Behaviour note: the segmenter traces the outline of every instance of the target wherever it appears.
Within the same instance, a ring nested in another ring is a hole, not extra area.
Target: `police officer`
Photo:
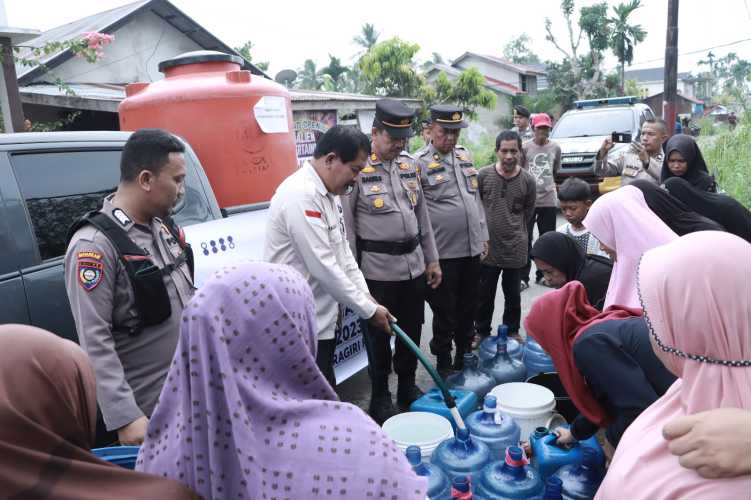
[[[433,337],[430,343],[431,352],[437,357],[437,369],[442,376],[449,375],[451,367],[452,338],[457,348],[453,367],[458,370],[462,369],[464,353],[470,351],[477,298],[481,258],[487,254],[488,236],[484,210],[481,203],[478,187],[478,173],[472,161],[470,152],[456,142],[462,129],[467,127],[461,108],[450,105],[437,105],[430,108],[431,124],[430,135],[433,141],[415,154],[420,168],[420,178],[435,236],[443,278],[441,286],[427,292],[427,299],[433,311]]]
[[[178,341],[181,312],[193,293],[191,270],[192,257],[179,229],[170,222],[169,214],[184,192],[185,166],[184,145],[168,132],[157,129],[142,129],[132,134],[124,146],[121,162],[121,178],[115,193],[106,197],[100,211],[88,214],[75,225],[65,258],[65,274],[66,288],[81,345],[89,356],[95,369],[98,401],[108,431],[116,431],[121,444],[138,444],[143,441],[149,417],[157,401]]]
[[[401,328],[419,345],[421,327],[424,320],[425,285],[435,288],[441,283],[441,273],[434,238],[420,184],[415,159],[404,149],[413,124],[414,112],[400,101],[383,98],[377,102],[372,134],[372,152],[350,195],[342,197],[347,235],[373,297],[396,317]],[[388,333],[371,328],[367,335],[367,342],[372,388],[370,414],[379,424],[396,413],[388,387],[388,377],[391,367],[391,353]],[[398,378],[397,403],[404,410],[423,393],[415,385],[416,358],[402,342],[397,341],[393,362]]]

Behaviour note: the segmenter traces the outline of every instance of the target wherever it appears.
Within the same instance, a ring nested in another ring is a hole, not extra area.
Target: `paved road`
[[[370,395],[370,384],[366,369],[337,386],[337,392],[342,400],[355,404],[367,411]],[[534,284],[534,268],[531,274],[533,278],[529,289],[522,292],[522,320],[528,313],[535,298],[552,289],[541,285]],[[429,343],[432,337],[431,325],[432,321],[432,311],[426,302],[425,309],[425,322],[422,330],[420,347],[428,356],[431,361],[435,364],[435,357],[430,354]],[[497,290],[493,320],[493,330],[501,323],[503,312],[503,296],[499,281]],[[421,389],[426,390],[434,385],[433,381],[425,369],[418,362],[417,384]],[[392,395],[396,396],[396,375],[392,373],[390,379]],[[559,215],[557,225],[563,224],[565,220]],[[527,335],[522,325],[521,336]]]

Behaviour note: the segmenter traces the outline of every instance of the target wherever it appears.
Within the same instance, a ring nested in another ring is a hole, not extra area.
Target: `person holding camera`
[[[668,137],[668,131],[666,123],[660,119],[651,119],[645,121],[642,127],[639,142],[630,142],[629,146],[624,148],[616,155],[608,155],[615,144],[614,139],[622,138],[623,134],[614,133],[611,137],[605,139],[597,155],[594,166],[595,175],[603,177],[621,176],[621,186],[627,185],[638,179],[645,179],[659,186],[664,154],[662,146]]]

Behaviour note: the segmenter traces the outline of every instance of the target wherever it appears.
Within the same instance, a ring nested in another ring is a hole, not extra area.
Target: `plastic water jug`
[[[528,465],[521,448],[516,446],[508,447],[504,460],[493,462],[485,467],[474,482],[475,499],[529,499],[541,494],[543,490],[543,483],[538,473]]]
[[[479,360],[476,354],[470,353],[465,353],[463,359],[464,369],[460,372],[449,376],[446,380],[449,389],[460,390],[466,390],[474,392],[478,399],[478,402],[483,400],[484,396],[496,385],[494,378],[479,370]]]
[[[523,361],[526,367],[526,378],[528,379],[540,373],[551,372],[556,371],[552,359],[534,339],[528,338],[524,348]]]
[[[458,476],[453,478],[452,482],[451,497],[449,497],[453,500],[473,500],[473,496],[471,490],[470,479],[466,476]]]
[[[543,494],[534,498],[533,500],[563,500],[562,491],[562,483],[560,479],[554,475],[548,478],[545,483],[545,488]]]
[[[456,424],[445,402],[440,389],[436,388],[432,388],[421,397],[413,402],[410,407],[410,412],[426,412],[441,415],[450,421],[453,427],[454,433],[456,430]],[[451,395],[454,397],[456,406],[464,420],[478,407],[478,399],[474,392],[470,391],[454,390],[450,390]]]
[[[588,447],[582,448],[582,457],[581,462],[561,467],[551,478],[559,478],[562,484],[562,488],[563,498],[567,500],[589,500],[594,497],[604,477],[604,469],[595,450]]]
[[[490,451],[486,444],[480,441],[472,439],[467,429],[458,429],[455,438],[448,439],[441,443],[432,454],[431,462],[442,469],[447,476],[452,478],[456,476],[470,476],[470,481],[474,474],[478,474],[490,460]]]
[[[139,446],[114,446],[112,447],[108,447],[92,449],[91,452],[96,456],[101,459],[128,469],[134,470],[139,450]]]
[[[450,498],[451,492],[451,485],[448,479],[441,469],[434,465],[422,461],[421,451],[418,446],[409,446],[406,451],[407,458],[415,473],[428,479],[428,497],[432,500],[444,500]]]
[[[604,454],[599,444],[594,436],[584,440],[567,445],[556,444],[557,436],[545,427],[539,427],[530,435],[530,445],[532,449],[532,463],[538,470],[545,480],[563,466],[581,463],[584,449],[592,449],[597,465],[604,469]]]
[[[508,355],[512,358],[521,361],[523,356],[523,346],[517,340],[508,338],[508,325],[499,325],[498,327],[496,336],[489,336],[483,340],[479,347],[478,354],[481,362],[494,357],[497,351],[496,345],[501,339],[506,339]]]
[[[526,378],[526,369],[523,363],[510,357],[507,351],[507,343],[500,339],[496,344],[497,351],[495,356],[491,358],[481,362],[480,367],[481,371],[493,377],[497,385],[512,382],[523,382]]]
[[[484,442],[490,448],[492,460],[500,460],[504,455],[507,447],[519,445],[520,429],[511,417],[502,414],[497,407],[496,397],[492,395],[486,395],[484,402],[484,409],[471,414],[465,421],[473,439]]]

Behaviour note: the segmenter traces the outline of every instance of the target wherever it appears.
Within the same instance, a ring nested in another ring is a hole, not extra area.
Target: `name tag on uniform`
[[[371,176],[364,176],[362,177],[362,181],[366,183],[371,182],[382,182],[382,176],[378,175],[373,175]]]
[[[438,167],[432,168],[426,173],[430,176],[432,176],[446,171],[445,167],[439,165]]]
[[[416,178],[416,172],[410,172],[406,173],[401,173],[399,177],[405,179]]]

